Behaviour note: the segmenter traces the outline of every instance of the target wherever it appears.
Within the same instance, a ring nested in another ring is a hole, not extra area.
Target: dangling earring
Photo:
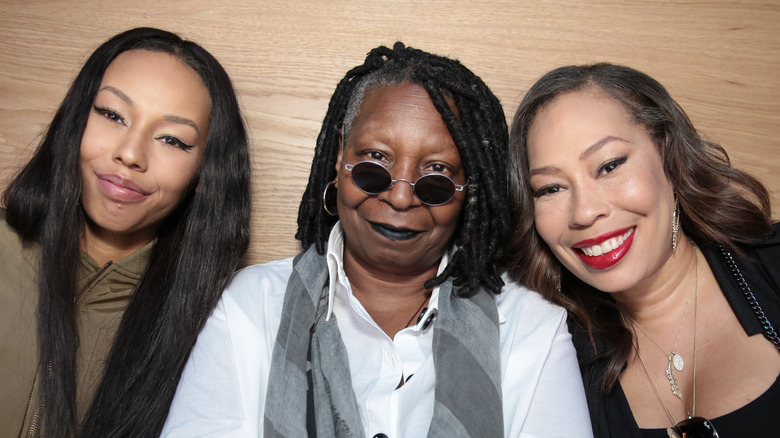
[[[679,203],[675,194],[675,204],[673,212],[672,235],[672,246],[673,252],[676,252],[679,234],[680,216]]]
[[[327,214],[333,217],[337,217],[339,215],[331,211],[328,205],[328,190],[332,187],[336,187],[337,178],[334,178],[334,180],[330,181],[326,186],[322,197],[324,210],[325,210]]]

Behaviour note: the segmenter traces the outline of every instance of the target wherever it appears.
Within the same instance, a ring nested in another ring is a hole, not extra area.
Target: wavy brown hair
[[[609,357],[608,369],[601,388],[608,393],[625,365],[632,346],[632,335],[623,322],[622,314],[612,298],[581,281],[563,267],[536,231],[534,220],[534,198],[530,187],[527,149],[527,136],[537,114],[559,96],[580,90],[598,89],[617,101],[631,116],[636,123],[646,129],[662,157],[664,172],[673,187],[680,205],[681,225],[687,235],[695,239],[711,241],[738,252],[740,244],[753,242],[770,229],[770,204],[768,190],[755,178],[731,166],[727,153],[721,146],[703,138],[680,106],[660,83],[644,73],[628,67],[605,63],[561,67],[546,74],[533,85],[521,102],[513,120],[510,136],[510,199],[513,233],[507,249],[508,266],[511,277],[528,287],[539,291],[547,298],[568,308],[573,323],[587,331],[597,357]],[[605,345],[596,347],[595,337],[605,340]]]

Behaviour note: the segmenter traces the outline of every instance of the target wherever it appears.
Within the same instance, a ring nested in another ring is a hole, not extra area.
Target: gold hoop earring
[[[326,186],[322,196],[323,206],[324,209],[328,215],[334,217],[338,217],[338,212],[335,213],[331,211],[328,205],[328,192],[329,188],[333,187],[337,189],[335,185],[337,181],[337,178],[334,178],[334,180],[330,181]]]
[[[679,237],[680,217],[680,210],[679,203],[675,194],[675,204],[673,212],[672,235],[672,248],[673,252],[676,252]]]

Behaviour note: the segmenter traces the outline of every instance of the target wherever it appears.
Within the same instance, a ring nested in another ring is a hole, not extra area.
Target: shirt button
[[[373,438],[388,438],[388,436],[386,434],[382,433],[378,433],[374,435]]]

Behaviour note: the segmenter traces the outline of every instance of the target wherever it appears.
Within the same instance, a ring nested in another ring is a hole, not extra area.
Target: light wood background
[[[780,4],[777,0],[626,1],[604,0],[424,1],[402,0],[380,1],[275,0],[109,1],[0,0],[0,189],[4,189],[11,174],[28,159],[70,82],[90,52],[107,38],[130,27],[152,26],[174,31],[205,46],[222,62],[236,85],[251,133],[253,168],[253,238],[246,264],[290,256],[299,250],[294,237],[298,202],[305,186],[315,140],[334,86],[348,69],[361,63],[370,48],[399,40],[420,49],[457,58],[483,78],[503,102],[509,120],[525,91],[539,76],[559,65],[608,61],[634,66],[657,78],[685,108],[699,129],[728,150],[735,164],[757,175],[772,191],[776,218],[780,190]]]

